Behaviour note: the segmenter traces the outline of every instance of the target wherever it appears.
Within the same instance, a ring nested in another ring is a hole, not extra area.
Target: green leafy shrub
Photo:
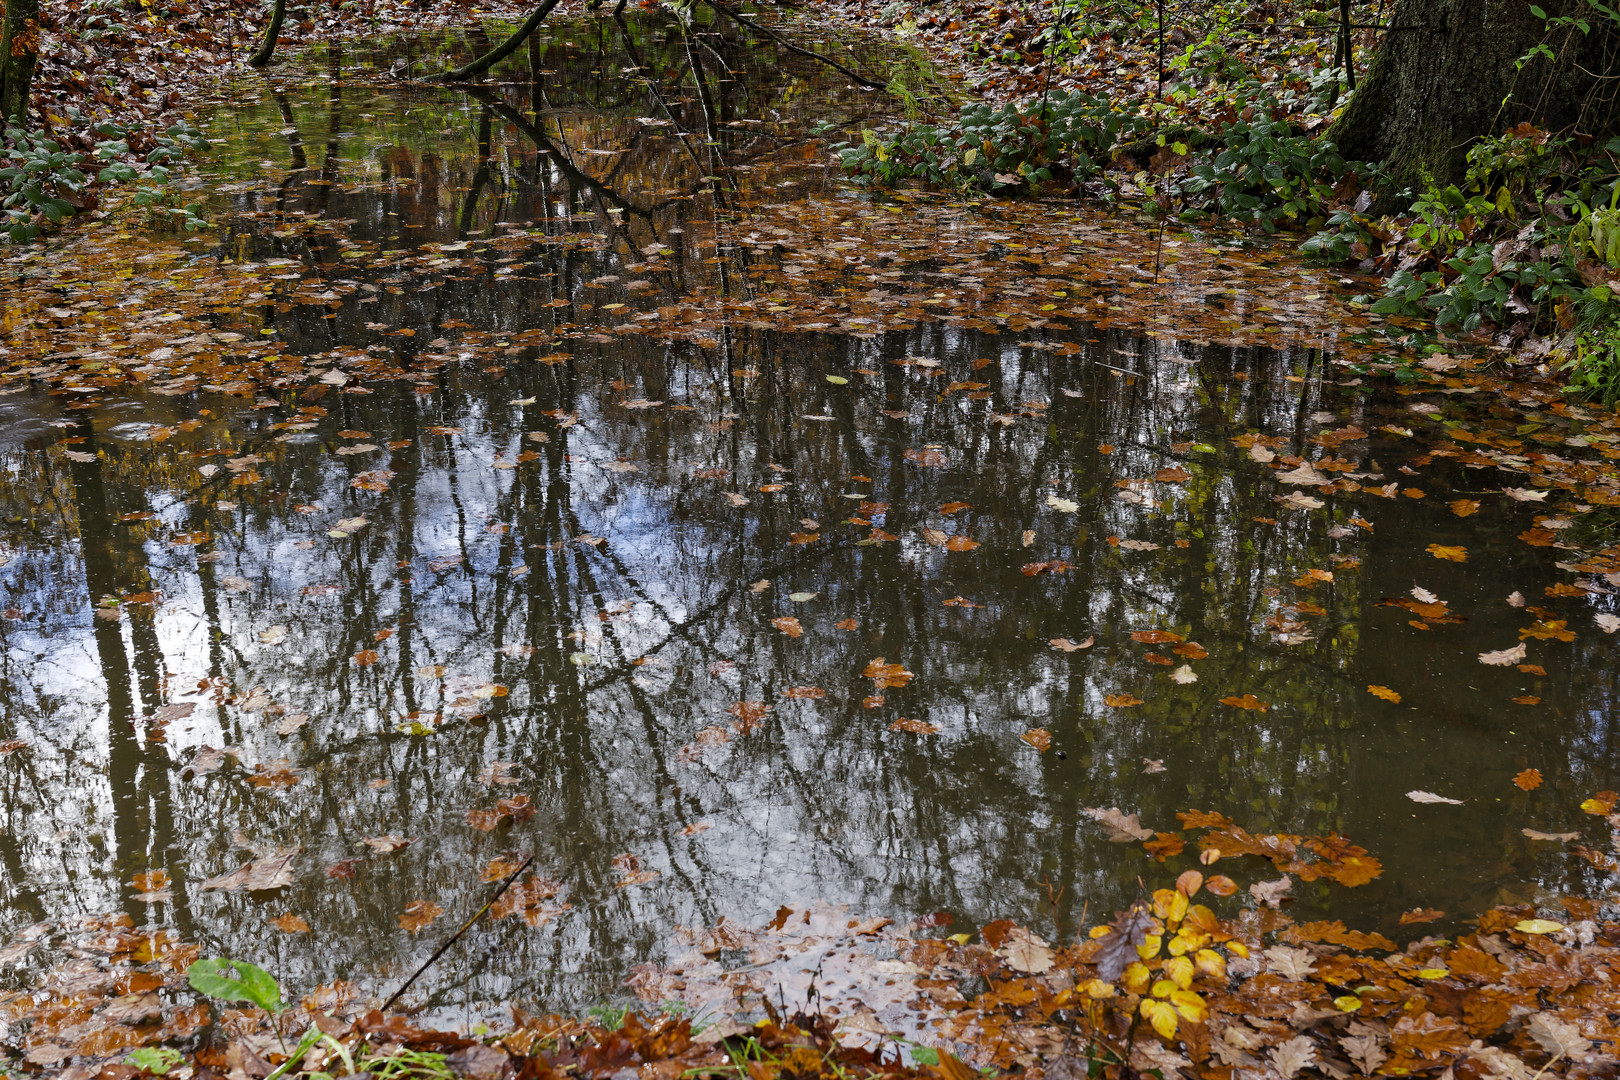
[[[87,186],[88,178],[82,168],[86,161],[85,154],[66,150],[55,140],[12,126],[5,130],[6,147],[0,154],[7,164],[0,168],[0,182],[6,186],[0,203],[8,239],[14,243],[35,239],[40,231],[36,216],[58,223],[76,212],[72,198]]]
[[[1032,101],[999,106],[976,104],[963,109],[953,125],[908,124],[897,134],[887,139],[867,130],[861,143],[840,147],[844,171],[877,186],[892,186],[906,180],[919,180],[943,188],[991,190],[1032,186],[1057,178],[1082,180],[1096,175],[1108,163],[1117,144],[1148,132],[1151,122],[1144,116],[1116,110],[1107,99],[1076,90]]]
[[[1193,165],[1182,187],[1194,214],[1214,214],[1273,232],[1281,226],[1295,227],[1324,224],[1333,204],[1339,201],[1339,189],[1347,179],[1359,184],[1376,171],[1367,164],[1346,162],[1330,140],[1295,134],[1288,124],[1270,118],[1265,102],[1252,106],[1252,119],[1232,122],[1223,127],[1220,149],[1207,160]]]
[[[6,239],[15,244],[30,241],[40,236],[42,222],[58,223],[75,214],[91,181],[88,171],[101,163],[95,174],[95,183],[110,184],[139,181],[133,199],[137,206],[153,208],[173,199],[169,187],[175,164],[189,151],[205,149],[208,145],[200,130],[184,122],[141,141],[152,144],[144,155],[144,170],[130,163],[136,156],[131,147],[132,129],[108,121],[91,128],[98,141],[92,154],[66,149],[58,140],[25,129],[14,119],[0,142],[0,221]],[[204,226],[199,203],[178,208],[183,228],[194,229]]]

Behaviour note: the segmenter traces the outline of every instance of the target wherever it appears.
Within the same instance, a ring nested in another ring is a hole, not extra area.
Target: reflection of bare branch
[[[871,89],[886,89],[888,83],[872,80],[826,56],[793,44],[774,31],[735,12],[714,0],[704,0],[711,8],[734,21],[762,33],[789,51],[816,60],[829,66]]]

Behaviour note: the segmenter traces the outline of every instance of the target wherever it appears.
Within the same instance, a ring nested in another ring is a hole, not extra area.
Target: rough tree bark
[[[1592,32],[1584,34],[1574,27],[1549,25],[1530,11],[1530,0],[1397,0],[1389,29],[1360,86],[1330,134],[1346,158],[1386,162],[1392,188],[1460,176],[1468,146],[1479,137],[1500,134],[1524,121],[1549,130],[1596,136],[1609,134],[1615,125],[1613,74],[1620,70],[1614,51],[1620,43],[1620,27],[1581,0],[1542,0],[1550,16],[1571,15],[1588,19]],[[1544,42],[1556,58],[1533,57],[1519,69],[1516,61]]]
[[[38,0],[5,0],[3,21],[0,21],[0,123],[15,118],[26,121],[32,75],[37,61],[40,37]]]
[[[447,82],[460,81],[485,72],[515,51],[539,26],[560,0],[544,0],[505,42],[473,61],[459,68],[433,76],[431,80]]]
[[[284,20],[287,0],[275,0],[274,6],[262,43],[249,60],[250,67],[263,67],[269,64],[277,44],[280,30]]]

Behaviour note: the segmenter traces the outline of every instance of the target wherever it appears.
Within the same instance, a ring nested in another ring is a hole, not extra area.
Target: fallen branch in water
[[[429,81],[448,82],[464,80],[484,72],[511,54],[531,35],[558,4],[559,0],[544,0],[514,32],[501,44],[478,58],[459,68],[432,76]]]
[[[386,1013],[414,982],[454,944],[507,890],[535,860],[531,854],[504,880],[500,886],[476,912],[449,938],[440,945],[430,956],[390,997],[381,1007],[380,1011]]]
[[[752,29],[767,36],[789,51],[824,63],[869,88],[883,90],[887,89],[887,83],[875,81],[864,76],[826,56],[796,45],[788,41],[779,34],[760,24],[740,15],[714,0],[704,0],[712,9],[739,24]]]

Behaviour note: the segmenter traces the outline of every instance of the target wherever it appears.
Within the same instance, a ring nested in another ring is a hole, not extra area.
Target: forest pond
[[[947,911],[961,931],[1004,917],[1065,938],[1197,862],[1193,844],[1163,862],[1086,811],[1119,808],[1151,832],[1176,833],[1178,810],[1216,810],[1253,831],[1350,838],[1383,864],[1367,885],[1295,881],[1291,911],[1407,938],[1452,924],[1399,925],[1401,912],[1433,907],[1455,916],[1589,887],[1603,875],[1553,834],[1593,829],[1580,801],[1617,786],[1612,537],[1558,515],[1560,502],[1600,500],[1617,436],[1577,408],[1514,397],[1477,378],[1402,385],[1347,363],[1331,328],[1304,333],[1334,275],[1288,268],[1285,248],[1134,228],[1138,252],[1097,266],[1037,266],[1029,247],[1089,235],[1081,214],[1000,224],[995,208],[875,198],[843,185],[828,147],[889,107],[887,99],[756,34],[647,16],[552,26],[478,90],[384,80],[472,53],[460,37],[312,51],[274,76],[238,80],[197,118],[215,147],[196,167],[211,232],[90,237],[120,269],[113,284],[65,283],[65,263],[8,255],[0,442],[0,944],[40,921],[108,911],[275,970],[295,992],[341,977],[387,992],[479,907],[518,853],[536,859],[522,916],[480,923],[420,986],[436,1009],[579,1008],[617,996],[633,965],[671,954],[679,928],[758,922],[816,898],[899,920]],[[1132,290],[1198,256],[1231,273],[1154,318],[1127,319]],[[44,953],[19,954],[0,980],[36,975]],[[1270,319],[1274,348],[1237,336]],[[1240,883],[1279,876],[1254,859]],[[867,52],[819,42],[853,65]],[[813,222],[823,246],[795,255]]]

